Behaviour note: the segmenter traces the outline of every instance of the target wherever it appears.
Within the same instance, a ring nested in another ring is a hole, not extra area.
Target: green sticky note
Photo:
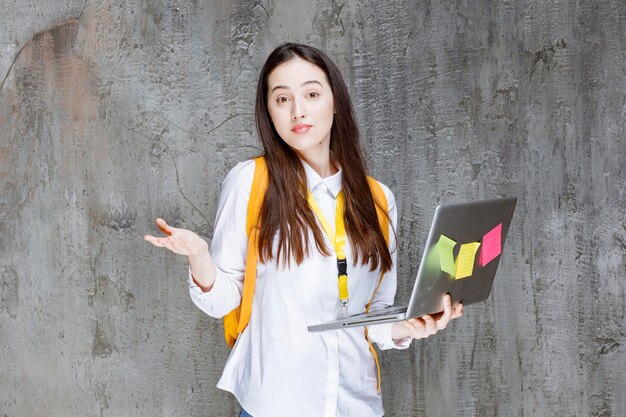
[[[456,260],[455,267],[455,278],[458,279],[469,277],[472,275],[475,261],[475,256],[477,251],[480,246],[480,242],[472,242],[470,243],[462,244],[460,248],[459,253]]]
[[[438,240],[437,247],[439,255],[440,267],[442,271],[447,273],[454,277],[455,273],[455,266],[454,259],[453,250],[457,242],[442,234]]]

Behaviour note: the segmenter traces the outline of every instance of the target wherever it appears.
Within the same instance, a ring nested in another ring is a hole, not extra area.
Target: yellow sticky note
[[[453,252],[456,242],[453,240],[442,234],[439,239],[437,243],[437,250],[439,255],[440,267],[442,271],[447,273],[454,277],[455,273],[455,269]]]
[[[459,251],[455,264],[455,278],[459,279],[472,276],[475,260],[475,256],[477,251],[480,246],[480,242],[472,242],[470,243],[462,244]]]

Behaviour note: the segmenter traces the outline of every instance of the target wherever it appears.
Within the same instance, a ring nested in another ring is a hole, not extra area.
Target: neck
[[[327,150],[317,153],[308,152],[306,155],[301,153],[299,154],[300,158],[304,160],[309,166],[315,170],[320,177],[325,178],[335,174],[339,171],[333,163],[331,155],[328,149]]]

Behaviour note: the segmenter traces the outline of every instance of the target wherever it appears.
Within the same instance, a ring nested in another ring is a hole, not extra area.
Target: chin
[[[289,147],[296,151],[300,152],[304,152],[308,151],[313,150],[318,147],[323,145],[319,142],[323,142],[323,139],[315,138],[308,138],[300,136],[289,140],[283,140]]]

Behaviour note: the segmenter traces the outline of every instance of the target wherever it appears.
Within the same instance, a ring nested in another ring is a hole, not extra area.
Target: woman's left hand
[[[452,309],[450,294],[445,294],[443,301],[443,313],[436,315],[426,315],[421,317],[394,323],[392,327],[392,340],[397,341],[410,337],[414,339],[420,339],[428,337],[446,328],[450,320],[461,317],[463,313],[463,305],[460,303]]]

